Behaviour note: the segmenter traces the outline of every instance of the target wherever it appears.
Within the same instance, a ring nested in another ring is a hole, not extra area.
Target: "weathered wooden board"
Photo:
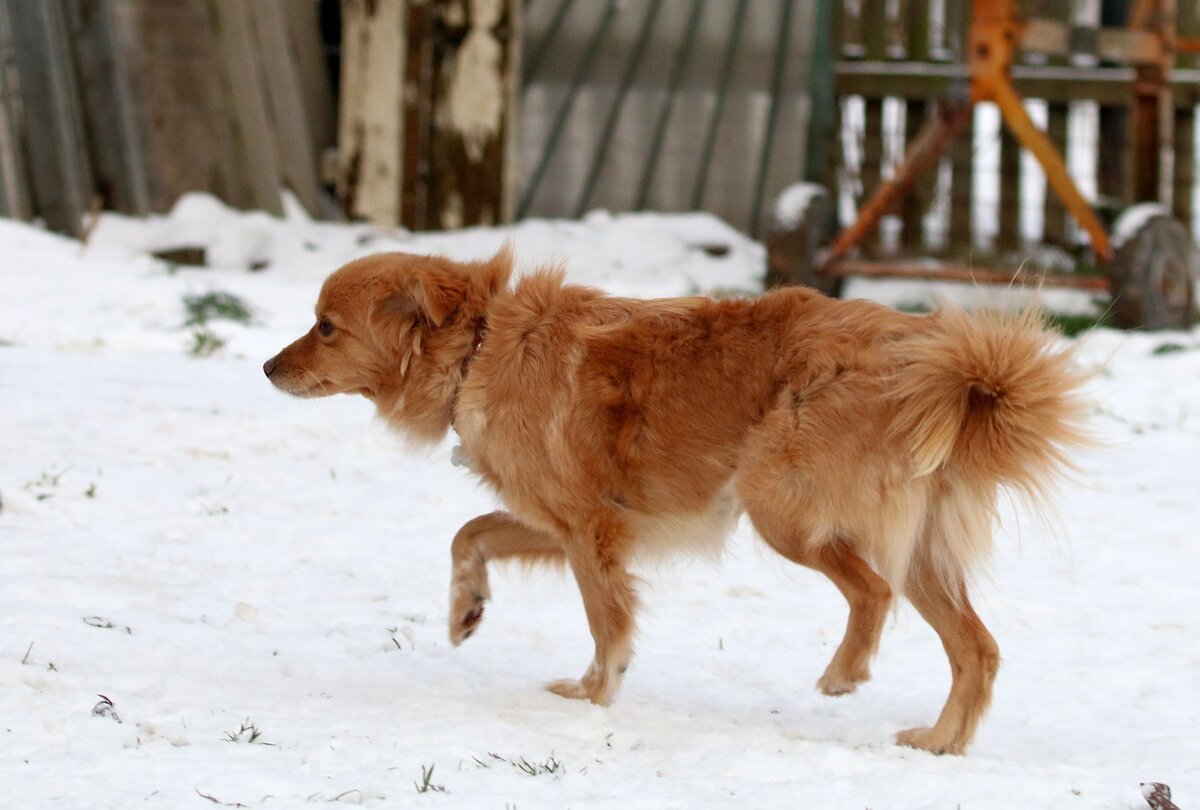
[[[21,94],[22,117],[33,207],[52,229],[74,235],[81,234],[84,216],[91,207],[93,181],[84,139],[83,120],[66,23],[61,5],[57,2],[27,2],[7,0],[8,22],[15,47],[15,61]]]
[[[15,56],[5,3],[0,3],[0,216],[25,219],[33,215],[28,186],[29,181],[21,143],[20,110],[19,90],[15,81]]]
[[[410,0],[373,1],[343,0],[343,55],[341,107],[339,119],[339,201],[344,213],[383,225],[436,229],[495,223],[512,217],[511,156],[518,67],[520,0],[473,0],[461,3],[427,3]]]

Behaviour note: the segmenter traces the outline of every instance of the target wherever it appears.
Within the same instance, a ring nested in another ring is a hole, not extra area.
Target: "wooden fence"
[[[330,213],[321,193],[320,167],[324,151],[333,145],[335,115],[316,18],[317,3],[309,0],[0,0],[0,215],[42,219],[55,230],[78,235],[87,211],[98,205],[135,214],[167,210],[185,191],[209,190],[236,206],[282,212],[280,189],[288,187],[314,216]]]
[[[167,210],[186,190],[208,190],[236,206],[280,212],[279,190],[287,187],[314,216],[363,218],[420,229],[491,223],[525,216],[576,217],[591,209],[710,210],[746,232],[759,233],[777,192],[797,179],[821,180],[837,191],[843,225],[894,164],[938,101],[967,92],[964,47],[970,4],[964,0],[499,0],[489,3],[374,0],[0,0],[0,215],[44,219],[52,228],[78,234],[85,213],[97,205],[133,213]],[[1195,122],[1200,83],[1194,57],[1181,58],[1172,76],[1175,106],[1160,160],[1147,161],[1128,129],[1134,69],[1103,63],[1100,26],[1121,25],[1130,0],[1027,0],[1028,13],[1067,24],[1066,46],[1026,52],[1013,71],[1016,85],[1067,160],[1078,185],[1104,209],[1152,198],[1168,203],[1189,226],[1196,221]],[[1035,165],[997,125],[997,116],[983,104],[969,133],[866,246],[874,254],[944,254],[987,249],[1010,253],[1033,241],[1076,247],[1083,239]],[[332,86],[320,14],[340,20],[340,88]],[[1180,34],[1200,34],[1195,0],[1176,3]]]
[[[1032,17],[1062,23],[1068,39],[1043,53],[1026,47],[1011,75],[1029,110],[1067,160],[1073,178],[1104,214],[1143,200],[1161,200],[1195,233],[1197,206],[1195,111],[1200,98],[1200,76],[1193,57],[1181,57],[1172,76],[1175,107],[1157,164],[1137,163],[1136,134],[1129,131],[1129,110],[1133,100],[1134,69],[1102,60],[1100,28],[1127,24],[1130,2],[1074,3],[1069,0],[1029,0],[1022,9]],[[837,0],[837,52],[834,70],[840,119],[835,154],[823,180],[839,190],[843,224],[890,170],[939,100],[967,95],[965,55],[970,3],[953,0]],[[981,105],[966,136],[959,138],[937,172],[927,174],[895,215],[885,220],[865,249],[876,254],[958,254],[988,250],[1010,254],[1037,241],[1072,249],[1086,240],[1055,196],[1046,192],[1042,170],[1001,125],[993,107]],[[1177,3],[1179,35],[1200,34],[1195,1]]]

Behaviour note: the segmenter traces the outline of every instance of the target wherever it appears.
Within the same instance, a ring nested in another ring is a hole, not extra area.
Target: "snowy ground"
[[[511,229],[426,237],[229,213],[205,198],[190,198],[172,217],[142,222],[106,216],[88,247],[0,220],[0,800],[4,807],[288,807],[323,802],[454,808],[1142,808],[1139,781],[1170,783],[1181,808],[1200,807],[1200,536],[1200,336],[1093,333],[1082,341],[1081,361],[1098,370],[1095,427],[1111,448],[1085,458],[1084,484],[1063,489],[1058,529],[1010,517],[999,533],[993,575],[979,589],[979,607],[1005,653],[994,704],[968,758],[941,758],[891,745],[894,731],[934,720],[950,679],[937,638],[906,605],[890,624],[871,681],[851,697],[826,699],[812,687],[841,635],[846,610],[832,585],[769,554],[741,527],[721,565],[682,562],[647,571],[638,654],[617,704],[606,710],[542,692],[540,682],[581,673],[591,649],[577,592],[562,574],[500,572],[484,625],[461,649],[450,649],[445,633],[449,539],[463,521],[494,506],[493,497],[450,463],[448,447],[414,457],[380,426],[362,400],[297,401],[277,393],[261,375],[261,361],[308,327],[320,279],[349,257],[384,249],[440,251],[464,258],[486,255],[512,235],[522,265],[565,258],[571,276],[621,293],[652,296],[722,288],[755,289],[763,264],[762,249],[708,217],[594,216],[581,223],[529,222]],[[209,358],[193,357],[182,297],[210,290],[232,291],[254,307],[253,324],[210,323],[225,347]],[[146,252],[184,239],[206,244],[217,269],[172,269]],[[857,293],[905,300],[926,295],[926,286],[858,285]],[[123,722],[92,712],[102,693]],[[417,792],[423,767],[433,769],[428,792]]]

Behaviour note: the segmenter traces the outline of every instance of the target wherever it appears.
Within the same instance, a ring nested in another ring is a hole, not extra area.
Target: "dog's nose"
[[[263,371],[268,378],[271,376],[277,365],[276,358],[272,358],[263,363]]]

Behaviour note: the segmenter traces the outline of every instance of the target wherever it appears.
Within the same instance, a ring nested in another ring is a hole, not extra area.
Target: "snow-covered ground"
[[[581,222],[527,222],[513,228],[418,236],[228,212],[210,199],[194,196],[169,217],[140,222],[106,215],[87,246],[0,220],[0,803],[5,807],[289,807],[322,802],[453,808],[1143,808],[1138,782],[1166,781],[1182,808],[1200,807],[1200,334],[1131,335],[1096,331],[1081,341],[1080,362],[1097,370],[1095,430],[1110,446],[1082,459],[1081,483],[1063,488],[1057,525],[1006,514],[991,577],[978,588],[978,606],[1005,654],[992,708],[967,758],[940,758],[892,745],[894,731],[936,719],[950,676],[935,634],[905,605],[889,624],[871,682],[849,697],[826,699],[812,688],[842,633],[846,607],[830,583],[772,556],[741,526],[721,564],[682,562],[647,570],[638,654],[616,704],[606,709],[554,697],[540,683],[581,673],[592,650],[576,589],[562,573],[497,571],[486,621],[462,648],[450,648],[445,633],[450,538],[462,521],[494,507],[494,497],[449,461],[449,446],[415,456],[379,425],[362,399],[295,401],[272,390],[259,369],[263,360],[307,328],[321,278],[350,257],[388,248],[484,257],[511,236],[522,266],[565,259],[571,277],[620,293],[651,296],[758,287],[763,250],[708,216],[593,216]],[[225,346],[209,357],[194,357],[182,297],[214,290],[236,293],[254,309],[251,325],[216,320],[207,327]],[[172,268],[147,252],[182,241],[205,244],[215,269]],[[923,297],[928,286],[857,284],[852,291],[897,300]],[[93,714],[102,694],[116,713]]]

